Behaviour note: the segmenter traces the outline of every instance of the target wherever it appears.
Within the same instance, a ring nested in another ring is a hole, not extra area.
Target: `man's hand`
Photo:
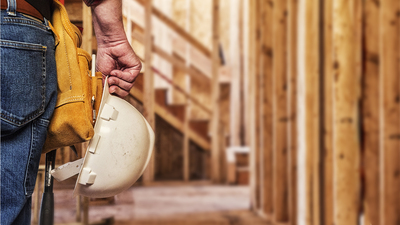
[[[108,83],[110,86],[109,90],[111,94],[114,94],[120,97],[124,97],[128,95],[131,88],[133,87],[135,79],[140,72],[141,68],[141,63],[136,55],[127,41],[123,42],[115,43],[111,46],[106,47],[98,46],[97,53],[96,70],[102,72],[103,76],[108,75],[109,75]],[[103,77],[103,82],[105,79]]]
[[[96,70],[102,72],[103,76],[109,75],[108,83],[110,86],[109,90],[111,94],[114,94],[120,97],[124,97],[127,96],[134,83],[135,79],[140,72],[141,68],[141,63],[128,42],[125,33],[122,21],[122,5],[121,0],[103,0],[92,7],[93,20],[94,28],[98,45],[96,65]]]

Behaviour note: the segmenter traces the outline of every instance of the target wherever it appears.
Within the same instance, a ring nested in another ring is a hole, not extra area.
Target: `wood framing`
[[[173,115],[165,108],[157,104],[155,104],[154,109],[156,114],[158,115],[176,129],[181,132],[183,132],[184,128],[184,123],[177,118]],[[205,150],[210,150],[211,148],[209,141],[194,131],[190,129],[189,129],[188,133],[189,139]],[[143,94],[141,90],[139,90],[135,87],[131,89],[130,94],[131,95],[141,102],[143,102]]]
[[[307,1],[306,10],[306,41],[305,45],[306,51],[306,63],[305,67],[306,75],[306,133],[307,159],[307,166],[309,170],[307,171],[308,179],[310,185],[307,190],[309,207],[308,210],[313,225],[317,225],[321,224],[321,208],[319,207],[321,203],[321,196],[320,163],[320,140],[321,136],[320,129],[320,70],[321,72],[320,63],[320,18],[319,16],[320,4],[319,0],[313,0],[311,1]]]
[[[212,62],[211,97],[211,103],[213,111],[211,122],[211,127],[210,131],[212,140],[211,141],[211,178],[213,182],[219,183],[221,181],[220,154],[221,156],[220,139],[220,125],[219,98],[220,94],[218,73],[220,65],[219,52],[219,0],[213,0],[212,15],[213,15],[212,36],[212,55],[211,53]]]
[[[239,25],[241,21],[239,21],[240,5],[240,0],[231,0],[230,3],[230,43],[229,60],[231,71],[231,77],[230,81],[231,85],[230,92],[230,146],[240,146],[240,131],[241,127],[240,120],[241,113],[240,104],[240,88],[241,58],[240,54],[238,54],[240,46],[238,37],[240,36],[239,29]]]
[[[297,40],[298,34],[297,36],[298,5],[297,0],[287,0],[288,8],[288,34],[287,32],[288,41],[287,39],[288,53],[287,61],[288,91],[288,163],[288,216],[291,225],[297,224],[297,149]]]
[[[178,34],[188,41],[197,48],[204,54],[209,57],[212,57],[212,52],[195,38],[178,25],[167,16],[162,13],[161,11],[156,8],[152,7],[152,13],[164,23],[166,24]],[[147,4],[147,0],[137,0],[139,3],[145,6]],[[215,20],[212,21],[215,22]]]
[[[361,25],[359,16],[361,8],[361,1],[333,0],[333,39],[334,61],[333,65],[334,69],[334,108],[333,106],[334,118],[333,130],[334,138],[334,194],[335,198],[334,207],[334,224],[358,224],[359,214],[360,192],[360,156],[359,117],[360,84],[361,54],[361,41],[360,37]]]
[[[400,182],[400,112],[400,75],[399,59],[400,55],[399,51],[400,47],[400,2],[397,0],[382,0],[380,3],[380,81],[380,159],[380,186],[380,225],[394,225],[399,223],[400,219],[400,196],[399,192]]]
[[[288,94],[287,57],[287,41],[288,19],[287,14],[288,6],[287,1],[274,1],[273,24],[273,44],[274,48],[273,69],[273,90],[274,94],[273,103],[273,117],[274,129],[273,127],[274,146],[273,163],[274,167],[273,193],[274,215],[274,221],[279,222],[288,222],[289,218],[288,203],[288,130]]]
[[[260,1],[256,1],[256,19],[255,35],[256,33],[255,42],[255,54],[254,89],[254,104],[255,102],[254,109],[254,124],[255,133],[254,142],[254,155],[255,159],[254,164],[254,168],[255,168],[253,172],[255,177],[255,183],[254,183],[256,191],[255,196],[255,207],[259,210],[261,207],[261,185],[261,173],[260,166],[262,162],[261,160],[262,142],[263,142],[262,137],[263,132],[262,119],[261,115],[262,94],[261,90],[263,89],[262,84],[263,77],[262,76],[263,73],[262,68],[261,48],[262,46],[262,38],[261,34],[262,30],[262,24],[260,18],[262,14],[262,7],[263,3]]]
[[[155,114],[154,109],[155,101],[154,80],[154,76],[152,68],[152,54],[153,44],[152,27],[151,16],[153,6],[152,5],[152,0],[147,0],[145,6],[145,28],[146,26],[145,35],[145,66],[144,64],[145,69],[143,85],[143,102],[144,110],[143,114],[146,119],[152,128],[155,129]],[[148,182],[154,180],[154,154],[153,154],[147,167],[143,175],[143,182]]]
[[[320,82],[324,89],[322,102],[323,106],[323,122],[323,134],[321,134],[323,141],[322,150],[323,154],[321,158],[323,165],[323,185],[322,189],[323,213],[322,224],[334,224],[333,211],[334,200],[333,195],[334,184],[333,183],[333,113],[333,66],[332,68],[333,60],[332,25],[332,0],[325,0],[321,8],[323,11],[323,29],[319,31],[323,33],[323,52],[323,77],[321,77],[322,81]]]
[[[190,107],[190,102],[191,101],[187,100],[187,104],[185,108],[185,116],[183,126],[183,136],[184,134],[183,143],[183,175],[184,181],[189,181],[190,177],[190,143],[189,129]]]
[[[379,181],[380,183],[379,174],[380,167],[379,140],[379,77],[380,59],[379,42],[380,38],[379,29],[379,7],[376,1],[368,0],[363,2],[363,30],[364,48],[362,80],[362,106],[361,110],[363,116],[362,121],[362,144],[363,148],[362,163],[362,174],[365,186],[364,191],[363,207],[364,211],[364,224],[380,224],[380,220]]]
[[[257,185],[257,173],[255,172],[257,169],[257,160],[255,150],[256,152],[256,144],[255,107],[255,97],[256,95],[255,90],[256,82],[255,84],[256,64],[256,47],[255,43],[256,37],[256,11],[256,1],[246,0],[244,1],[245,15],[246,20],[245,23],[245,38],[244,36],[245,44],[245,55],[246,59],[245,64],[245,78],[246,76],[245,84],[248,86],[244,88],[247,90],[245,111],[246,115],[246,141],[250,148],[249,166],[250,174],[249,180],[251,191],[251,206],[254,211],[257,211],[259,208],[258,199],[257,197],[259,193],[259,188]]]
[[[83,28],[85,32],[83,32],[82,39],[82,49],[86,50],[91,56],[92,53],[92,44],[93,32],[92,17],[91,8],[87,6],[85,5],[87,4],[82,3],[82,18]]]
[[[263,12],[261,16],[261,24],[265,24],[262,28],[262,53],[261,58],[263,82],[262,98],[263,100],[262,114],[263,120],[262,126],[263,130],[263,146],[260,157],[261,163],[260,162],[261,178],[260,184],[261,186],[261,213],[266,217],[272,218],[273,208],[273,131],[273,34],[273,6],[274,0],[264,1],[262,5]]]
[[[297,66],[298,75],[297,84],[297,132],[298,139],[297,148],[297,188],[298,192],[297,203],[297,213],[296,215],[298,224],[309,224],[316,225],[321,224],[320,183],[320,105],[320,37],[319,29],[320,15],[319,0],[304,1],[302,0],[298,2],[298,36],[297,47],[298,51]]]

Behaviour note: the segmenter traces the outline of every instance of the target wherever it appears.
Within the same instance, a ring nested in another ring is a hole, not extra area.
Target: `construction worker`
[[[31,223],[31,196],[34,189],[42,148],[46,138],[47,128],[55,107],[57,96],[57,79],[55,59],[55,39],[48,21],[51,16],[51,0],[1,0],[1,38],[0,42],[1,54],[1,157],[0,165],[1,169],[1,225],[15,224],[22,225]],[[108,80],[110,93],[122,97],[127,95],[141,69],[141,64],[127,40],[122,21],[122,5],[121,0],[86,1],[92,10],[94,28],[97,41],[97,61],[96,70],[110,76]]]

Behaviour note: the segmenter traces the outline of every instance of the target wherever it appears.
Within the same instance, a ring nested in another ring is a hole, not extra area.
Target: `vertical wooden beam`
[[[323,56],[323,85],[324,91],[323,96],[323,122],[323,134],[321,134],[323,139],[323,157],[321,157],[323,161],[323,213],[324,216],[322,220],[322,224],[334,224],[333,211],[333,171],[333,94],[333,70],[332,63],[333,65],[332,24],[332,8],[333,4],[332,0],[323,0],[323,19],[323,30],[319,31],[323,33]]]
[[[262,133],[261,105],[261,101],[262,79],[261,48],[262,44],[261,39],[261,32],[262,28],[261,17],[260,19],[261,14],[262,2],[257,0],[255,4],[256,6],[255,37],[255,71],[254,83],[255,81],[254,90],[254,104],[254,125],[255,132],[254,143],[254,155],[255,159],[254,164],[254,170],[253,172],[255,177],[254,181],[255,189],[255,207],[259,210],[261,205],[260,194],[261,189],[260,187],[261,173],[260,168],[261,160],[262,139]]]
[[[146,119],[149,123],[153,130],[155,129],[155,121],[154,104],[155,100],[154,83],[154,75],[152,69],[152,50],[153,46],[152,25],[152,0],[147,0],[145,3],[145,65],[145,73],[143,78],[144,80],[143,106],[144,108],[143,114]],[[154,152],[151,157],[150,161],[143,175],[143,182],[150,182],[154,180]]]
[[[82,212],[83,210],[82,223],[84,225],[89,225],[89,199],[90,201],[89,197],[84,196],[80,199],[82,200]]]
[[[189,130],[189,123],[191,118],[190,114],[191,108],[191,101],[185,97],[185,101],[186,105],[185,110],[184,126],[183,151],[183,169],[184,173],[183,175],[184,181],[190,181],[190,149]],[[182,85],[180,86],[190,94],[190,81],[191,83],[190,77],[182,71],[177,74],[173,74],[174,79]],[[185,3],[186,8],[185,25],[185,30],[190,33],[191,23],[191,0],[186,0]],[[186,66],[189,67],[191,62],[190,50],[191,46],[186,44]],[[189,79],[189,83],[188,80],[186,80]]]
[[[189,130],[190,114],[192,102],[189,99],[185,97],[185,113],[183,125],[183,171],[183,175],[184,181],[189,181],[190,179],[190,147]],[[182,72],[183,77],[181,77],[181,83],[183,87],[182,89],[187,91],[187,93],[190,93],[189,87],[191,86],[185,83],[187,76]]]
[[[240,139],[241,141],[240,134],[240,121],[241,123],[240,116],[241,111],[240,104],[240,86],[240,61],[239,46],[239,20],[240,6],[239,4],[240,0],[232,0],[229,2],[230,6],[230,29],[229,34],[230,38],[229,53],[229,62],[231,77],[230,102],[230,146],[241,146]]]
[[[124,20],[124,26],[127,38],[130,45],[132,45],[132,31],[133,26],[131,16],[131,14],[127,14],[127,16],[123,18]]]
[[[244,33],[245,27],[244,29],[245,23],[245,13],[243,8],[245,0],[239,0],[239,2],[238,3],[240,8],[238,18],[239,16],[239,36],[238,34],[239,44],[238,53],[240,57],[240,65],[239,69],[240,73],[239,78],[240,83],[238,91],[240,94],[239,103],[240,101],[240,119],[239,117],[240,123],[240,144],[241,146],[246,145],[246,127],[245,122],[246,124],[245,115],[245,90],[246,80],[248,80],[244,78],[245,74],[245,53],[244,55],[245,51],[244,52],[245,46],[245,37]]]
[[[380,51],[381,55],[380,74],[380,126],[381,130],[380,141],[381,172],[380,170],[381,182],[380,197],[381,202],[380,209],[381,218],[380,225],[394,225],[400,223],[400,195],[399,191],[400,183],[400,94],[400,72],[399,61],[400,55],[399,51],[400,47],[400,2],[397,0],[382,0],[380,3]]]
[[[257,197],[259,192],[257,184],[257,173],[255,172],[257,168],[256,164],[257,160],[255,152],[256,150],[256,137],[255,114],[255,90],[256,82],[255,84],[256,47],[255,43],[256,37],[256,20],[258,19],[256,16],[256,1],[250,0],[244,0],[245,16],[245,23],[244,27],[245,31],[244,41],[245,47],[245,79],[246,104],[245,109],[246,107],[245,115],[246,113],[246,144],[250,146],[250,151],[249,164],[250,174],[251,202],[251,206],[253,210],[258,210],[258,201]]]
[[[229,136],[230,134],[229,146],[234,147],[241,146],[241,111],[242,113],[241,104],[242,104],[241,99],[241,65],[240,44],[240,24],[242,22],[240,17],[241,9],[241,0],[233,0],[229,2],[230,7],[229,32],[230,40],[229,47],[229,65],[231,77],[230,82],[230,98],[229,103],[230,125]],[[233,157],[229,157],[232,155],[228,155],[228,165],[227,178],[229,184],[235,183],[236,179],[236,163]]]
[[[316,225],[320,224],[321,215],[320,192],[320,144],[321,133],[320,132],[320,40],[319,25],[320,20],[319,16],[320,10],[319,0],[301,0],[298,4],[298,53],[297,64],[298,68],[297,91],[298,96],[297,109],[297,131],[298,140],[297,155],[297,186],[298,190],[297,207],[297,218],[298,224],[309,224]]]
[[[288,217],[288,139],[287,131],[288,133],[288,90],[287,67],[287,41],[288,15],[287,1],[274,1],[273,24],[273,44],[274,48],[273,71],[274,80],[273,85],[274,98],[273,107],[274,112],[273,113],[274,126],[273,130],[274,140],[274,178],[273,182],[274,186],[273,192],[274,212],[274,220],[277,222],[287,222],[289,218]]]
[[[221,129],[220,128],[220,123],[219,100],[220,93],[219,80],[219,72],[220,63],[219,54],[219,0],[213,0],[212,15],[213,15],[212,24],[212,77],[211,82],[212,90],[211,94],[213,114],[212,113],[211,128],[211,136],[212,140],[211,146],[212,176],[212,180],[218,184],[221,180],[221,176],[220,171],[221,171],[220,164],[220,137],[219,133]]]
[[[92,46],[93,32],[92,17],[91,8],[86,5],[87,4],[82,3],[82,17],[83,27],[84,31],[82,37],[82,49],[86,50],[91,56],[92,53]]]
[[[365,0],[363,7],[363,45],[364,52],[363,59],[362,94],[362,136],[363,155],[362,156],[362,169],[364,177],[364,196],[363,200],[364,218],[364,224],[380,224],[379,217],[380,204],[379,197],[379,161],[380,163],[379,152],[379,66],[380,61],[379,44],[379,7],[378,2],[371,0]]]
[[[297,112],[297,43],[297,20],[298,15],[297,13],[298,9],[297,0],[288,0],[288,31],[287,35],[288,39],[287,46],[288,44],[288,58],[287,58],[289,90],[288,97],[288,109],[289,117],[288,130],[288,177],[289,180],[288,185],[289,188],[288,193],[288,212],[290,223],[292,225],[297,224],[297,211],[296,213],[297,205]]]
[[[321,195],[320,166],[320,140],[321,136],[320,129],[320,71],[320,35],[319,24],[320,20],[319,16],[320,4],[319,0],[311,0],[307,2],[306,11],[306,22],[307,26],[306,41],[306,52],[305,56],[307,60],[306,63],[306,106],[307,110],[306,115],[306,139],[308,167],[309,169],[308,173],[310,184],[308,191],[310,208],[309,209],[309,218],[313,225],[317,225],[321,224],[321,216],[320,199]]]
[[[361,29],[359,14],[361,5],[361,1],[333,0],[333,16],[334,74],[334,123],[333,127],[334,133],[334,194],[335,198],[334,209],[334,220],[335,224],[343,224],[354,225],[358,224],[360,196],[360,148],[359,125],[360,76],[360,63],[361,41],[359,33]]]
[[[260,160],[262,160],[261,167],[261,206],[262,214],[269,217],[272,216],[273,210],[273,10],[274,0],[264,1],[262,6],[263,12],[261,16],[262,32],[262,53],[261,57],[262,63],[263,88],[262,93],[263,104],[262,110],[263,122],[262,126],[263,132],[263,148],[262,148]]]
[[[306,74],[305,69],[306,59],[305,54],[306,28],[305,18],[306,12],[306,0],[298,0],[297,44],[297,83],[297,126],[298,136],[297,159],[297,191],[298,195],[297,202],[297,220],[298,224],[310,224],[308,213],[310,207],[308,203],[309,194],[308,189],[309,183],[307,171],[307,154],[308,156],[306,145],[306,113],[307,107],[305,107],[305,88],[306,90],[305,79]]]
[[[75,221],[78,222],[82,222],[82,208],[81,210],[82,206],[82,196],[78,195],[75,199],[76,199],[76,212]]]
[[[189,132],[189,126],[190,106],[190,102],[188,99],[187,102],[185,109],[184,127],[183,142],[183,175],[184,181],[189,181],[190,177],[190,153]]]

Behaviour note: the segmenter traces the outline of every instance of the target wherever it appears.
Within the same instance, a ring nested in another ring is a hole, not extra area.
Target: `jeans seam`
[[[41,108],[45,109],[46,95],[46,71],[47,73],[46,68],[46,55],[47,49],[46,47],[42,53],[42,82],[42,97],[43,101],[42,102]]]
[[[38,28],[44,31],[48,31],[48,26],[42,23],[40,23],[31,19],[23,18],[20,17],[16,18],[9,17],[5,17],[2,22],[2,24],[10,24],[21,25],[25,25],[33,27]]]
[[[22,48],[25,50],[29,50],[46,52],[47,51],[47,47],[39,44],[28,43],[15,41],[1,40],[0,41],[0,46],[4,47],[13,48]]]
[[[32,123],[31,138],[31,142],[29,154],[28,160],[26,166],[24,182],[24,188],[25,194],[28,198],[31,194],[27,193],[32,191],[28,189],[29,184],[28,179],[29,167],[31,163],[31,161],[32,155],[35,149],[35,145],[36,141],[35,142],[36,132],[36,123],[34,120]]]

